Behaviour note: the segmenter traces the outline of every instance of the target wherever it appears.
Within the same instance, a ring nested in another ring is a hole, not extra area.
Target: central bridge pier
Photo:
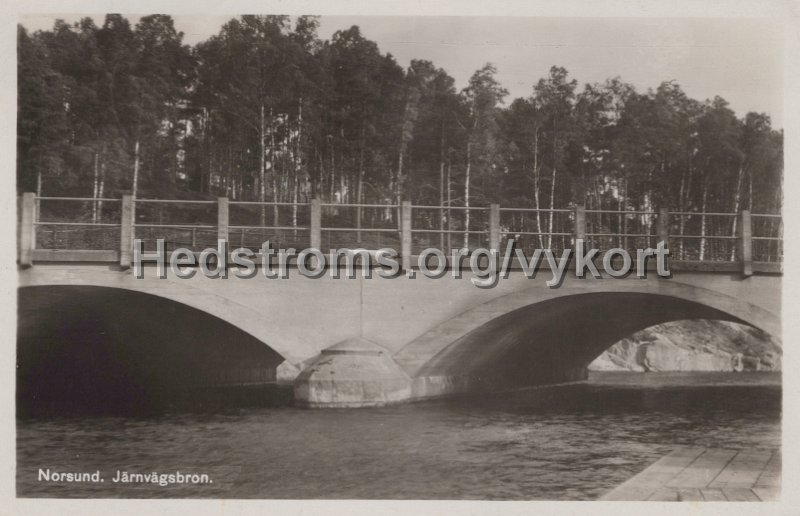
[[[423,276],[388,278],[307,278],[291,270],[288,279],[269,279],[265,277],[214,279],[197,274],[192,279],[158,278],[154,267],[146,265],[143,279],[134,278],[133,271],[104,263],[60,262],[56,259],[19,270],[20,325],[19,347],[38,345],[36,356],[58,355],[66,319],[55,320],[49,315],[79,305],[83,320],[102,320],[104,328],[115,328],[131,342],[125,350],[129,358],[138,353],[148,355],[141,363],[171,376],[161,362],[168,354],[176,377],[198,380],[197,371],[246,371],[250,381],[292,381],[297,405],[313,407],[347,407],[372,406],[462,393],[494,391],[583,380],[590,362],[618,340],[655,324],[688,319],[717,319],[752,325],[780,337],[780,273],[757,273],[745,276],[735,269],[706,271],[672,266],[673,277],[579,279],[568,273],[559,289],[546,286],[547,273],[532,279],[515,270],[493,288],[476,288],[468,275],[456,279],[447,274],[434,280]]]

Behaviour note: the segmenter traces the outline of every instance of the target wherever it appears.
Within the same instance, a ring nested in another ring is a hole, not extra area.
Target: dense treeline
[[[774,131],[766,114],[748,113],[740,120],[721,97],[702,102],[689,98],[674,81],[643,93],[617,78],[581,87],[559,66],[532,86],[531,96],[504,103],[507,96],[490,63],[474,73],[465,89],[458,91],[453,78],[429,61],[416,60],[405,70],[354,26],[323,41],[317,35],[317,17],[246,16],[228,21],[214,37],[189,48],[168,15],[143,16],[135,25],[120,15],[107,15],[100,27],[87,17],[72,26],[57,20],[52,30],[32,33],[18,27],[18,191],[90,197],[117,197],[122,193],[161,198],[227,196],[235,200],[304,201],[316,196],[330,202],[392,203],[405,199],[431,206],[481,206],[493,201],[508,206],[547,208],[582,204],[592,209],[649,210],[665,207],[682,211],[779,213],[782,205],[782,131]],[[552,229],[553,217],[541,215],[531,222],[539,232]],[[261,211],[262,221],[271,223],[279,214]]]

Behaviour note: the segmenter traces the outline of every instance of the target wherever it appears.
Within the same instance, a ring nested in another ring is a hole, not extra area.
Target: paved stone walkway
[[[743,450],[713,449],[697,447],[681,447],[666,455],[638,474],[603,496],[600,500],[657,501],[774,501],[780,498],[781,472],[781,450],[751,449]]]

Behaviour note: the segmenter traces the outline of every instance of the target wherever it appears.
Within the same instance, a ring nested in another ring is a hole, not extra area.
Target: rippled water
[[[587,384],[541,389],[488,397],[417,403],[374,409],[308,410],[285,407],[234,409],[213,413],[173,413],[147,418],[93,417],[18,420],[18,497],[154,497],[460,499],[595,499],[680,444],[727,448],[780,447],[781,390],[779,373],[688,373],[670,374],[594,373]],[[111,481],[117,470],[140,473],[207,473],[214,483],[201,485],[116,484]],[[54,483],[37,481],[39,467],[59,471],[102,471],[104,483]]]

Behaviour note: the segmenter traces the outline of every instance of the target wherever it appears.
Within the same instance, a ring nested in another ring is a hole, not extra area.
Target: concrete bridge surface
[[[468,277],[414,278],[307,278],[291,270],[289,279],[268,279],[259,274],[251,279],[211,279],[197,273],[192,279],[157,278],[154,266],[145,267],[144,279],[136,279],[132,271],[114,264],[49,261],[19,268],[19,324],[18,351],[22,361],[50,364],[39,370],[23,368],[20,373],[35,378],[46,377],[95,341],[96,347],[79,360],[90,360],[113,380],[146,382],[158,375],[177,385],[247,385],[282,380],[294,382],[296,403],[308,406],[367,406],[467,392],[507,389],[585,379],[587,365],[613,343],[637,331],[659,323],[698,318],[723,320],[749,324],[780,338],[781,274],[772,272],[743,275],[736,267],[673,267],[673,277],[579,279],[569,274],[559,289],[546,287],[544,274],[531,279],[514,270],[493,289],[476,288]]]

